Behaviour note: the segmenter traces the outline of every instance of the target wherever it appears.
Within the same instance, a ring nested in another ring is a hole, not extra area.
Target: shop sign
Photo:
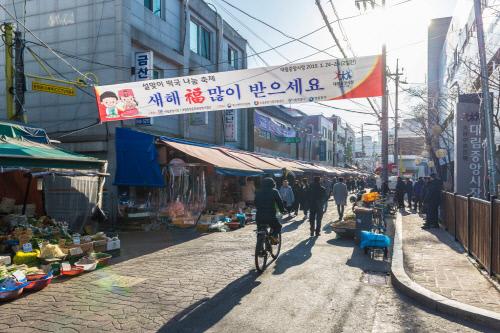
[[[283,124],[279,123],[270,117],[264,115],[258,112],[254,112],[254,126],[259,129],[270,133],[277,137],[283,137],[288,138],[296,136],[296,131],[287,127]]]
[[[301,138],[299,137],[285,137],[284,140],[285,143],[299,143],[301,142]]]
[[[154,64],[153,63],[153,51],[147,51],[145,52],[135,52],[135,77],[136,81],[140,81],[149,80],[153,79],[153,72],[154,74],[153,68]],[[136,125],[149,126],[153,126],[153,120],[150,118],[137,118],[135,122]]]
[[[237,140],[238,135],[237,124],[237,111],[235,110],[225,110],[224,119],[224,132],[225,142],[236,142]]]
[[[484,198],[485,194],[486,178],[485,155],[483,145],[485,135],[481,128],[480,105],[480,101],[476,93],[468,95],[460,95],[455,120],[455,147],[454,151],[455,155],[455,190],[458,194],[463,195],[471,194],[473,197]]]
[[[135,121],[136,125],[151,126],[154,124],[154,119],[152,118],[136,118]]]
[[[133,82],[94,87],[99,114],[100,122],[117,121],[128,119],[193,113],[264,106],[302,103],[320,101],[378,96],[382,96],[382,57],[378,55],[345,59],[334,59],[277,66],[230,71],[171,78]],[[143,52],[136,54],[136,79],[143,80],[151,71],[152,53]],[[117,113],[106,112],[110,106],[117,108]]]
[[[142,52],[135,52],[135,77],[136,81],[152,80],[153,76],[153,51],[144,51]]]
[[[32,81],[32,90],[37,91],[45,92],[49,93],[62,95],[69,96],[76,96],[76,92],[74,87],[63,86],[45,83],[34,81]]]

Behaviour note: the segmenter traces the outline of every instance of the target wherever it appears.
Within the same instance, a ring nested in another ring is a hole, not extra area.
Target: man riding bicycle
[[[277,242],[278,236],[281,231],[281,225],[276,216],[277,210],[278,210],[283,214],[285,210],[281,197],[276,187],[275,181],[271,178],[266,178],[262,181],[260,190],[255,194],[256,218],[256,223],[259,230],[265,229],[268,225],[271,229],[271,238],[273,242]]]

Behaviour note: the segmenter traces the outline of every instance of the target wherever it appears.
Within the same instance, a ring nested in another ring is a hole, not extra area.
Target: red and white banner
[[[133,82],[95,87],[96,98],[101,122],[191,113],[285,104],[292,104],[341,99],[382,96],[382,66],[381,55],[356,58],[327,60],[278,66],[196,75],[190,76]]]

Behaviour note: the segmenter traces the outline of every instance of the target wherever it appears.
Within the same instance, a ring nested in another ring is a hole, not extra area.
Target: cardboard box
[[[6,266],[11,264],[11,257],[8,255],[0,255],[0,265],[6,265]]]
[[[93,242],[93,247],[95,252],[105,252],[107,249],[107,240],[97,240]]]

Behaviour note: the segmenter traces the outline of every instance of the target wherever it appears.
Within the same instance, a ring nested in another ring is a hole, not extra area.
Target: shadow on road
[[[290,232],[298,229],[298,227],[306,220],[296,220],[291,223],[286,225],[282,228],[282,233]]]
[[[255,281],[259,274],[252,271],[232,282],[211,298],[205,298],[194,303],[190,306],[179,313],[162,327],[158,332],[166,332],[164,333],[179,332],[185,333],[192,332],[204,332],[210,328],[218,322],[236,306],[240,303],[241,299],[250,293],[255,287],[259,286],[261,282]]]
[[[205,235],[196,231],[195,229],[171,229],[166,231],[130,232],[119,232],[119,237],[121,241],[121,252],[119,257],[114,257],[112,260],[112,264],[114,264],[125,261],[155,252],[196,239]]]
[[[294,266],[298,266],[302,264],[309,259],[312,255],[312,248],[316,242],[316,238],[311,237],[304,240],[295,246],[295,247],[280,255],[275,262],[275,265],[273,273],[275,275],[282,274],[286,272],[286,270]]]

